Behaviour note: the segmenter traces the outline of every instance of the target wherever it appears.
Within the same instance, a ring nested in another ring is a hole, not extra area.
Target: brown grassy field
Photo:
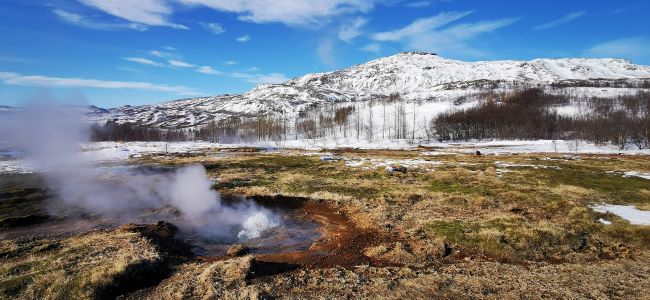
[[[311,204],[324,206],[338,214],[347,231],[328,232],[318,244],[331,253],[332,259],[311,263],[303,256],[208,258],[183,254],[172,260],[169,244],[133,226],[115,229],[72,234],[62,237],[4,239],[0,245],[0,295],[5,298],[98,298],[124,295],[129,298],[174,299],[184,298],[221,299],[296,298],[419,298],[506,298],[643,299],[650,290],[650,227],[633,225],[615,215],[595,212],[589,206],[596,204],[633,204],[644,210],[650,210],[650,179],[621,176],[624,171],[650,172],[650,159],[645,156],[593,155],[570,156],[560,155],[445,155],[425,156],[419,151],[338,150],[336,154],[341,160],[321,161],[318,155],[306,155],[299,150],[268,153],[249,151],[227,156],[217,150],[194,155],[143,157],[131,163],[176,166],[202,164],[217,181],[214,187],[225,196],[265,197],[277,202],[290,197],[301,197]],[[2,201],[19,201],[21,193],[14,186]],[[297,267],[279,270],[268,264],[299,262]],[[142,275],[158,278],[147,284],[132,284],[127,282],[142,280]],[[386,172],[386,165],[407,167],[403,172]],[[2,205],[4,220],[10,217],[13,207]],[[601,224],[601,218],[611,221],[611,225]]]

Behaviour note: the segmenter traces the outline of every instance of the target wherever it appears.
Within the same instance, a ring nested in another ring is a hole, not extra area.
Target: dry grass
[[[252,257],[245,257],[230,260],[207,263],[189,263],[184,265],[171,277],[163,281],[156,287],[149,291],[133,295],[129,298],[140,299],[138,298],[157,299],[260,299],[261,294],[259,289],[248,285],[246,279],[251,268]]]
[[[213,299],[248,299],[269,295],[280,299],[305,298],[384,298],[388,299],[475,298],[483,299],[594,298],[642,299],[650,288],[650,228],[632,225],[616,216],[594,212],[589,206],[599,203],[632,204],[650,211],[650,190],[647,179],[626,177],[608,171],[650,171],[650,159],[640,156],[608,156],[584,155],[578,159],[567,159],[562,155],[518,155],[486,156],[463,155],[424,157],[417,151],[370,151],[342,151],[341,157],[383,159],[424,158],[443,162],[432,170],[412,168],[405,173],[388,173],[383,168],[369,169],[346,166],[344,161],[324,161],[295,150],[276,154],[249,153],[239,156],[217,157],[211,154],[182,157],[146,157],[137,163],[159,163],[175,166],[199,163],[205,165],[210,176],[220,180],[214,187],[224,193],[251,196],[283,195],[305,197],[329,204],[346,213],[359,228],[378,230],[393,238],[366,248],[363,254],[396,267],[358,266],[354,268],[304,269],[250,280],[251,258],[240,258],[214,262],[195,261],[180,266],[173,275],[155,287],[132,294],[133,298],[171,299],[186,298]],[[23,242],[10,240],[0,242],[0,287],[7,297],[38,298],[91,297],[132,266],[160,259],[154,248],[138,234],[117,231],[112,233],[100,232],[54,241]],[[600,217],[612,221],[611,226],[598,223]]]
[[[149,241],[138,234],[131,232],[115,231],[113,232],[96,232],[55,241],[42,240],[30,243],[11,243],[3,242],[0,251],[6,253],[0,268],[0,295],[9,298],[34,299],[78,299],[99,297],[98,292],[111,287],[118,276],[122,276],[126,272],[132,272],[131,268],[144,265],[152,265],[161,259],[160,255]]]
[[[325,201],[342,209],[362,228],[378,228],[391,233],[397,233],[404,242],[407,249],[416,249],[427,241],[445,241],[456,250],[494,258],[521,261],[569,261],[624,257],[647,250],[650,246],[646,237],[648,229],[630,225],[616,217],[593,212],[588,206],[597,203],[630,203],[646,209],[650,203],[646,179],[628,178],[606,172],[617,170],[650,170],[650,163],[645,157],[629,156],[586,156],[568,159],[561,155],[550,156],[532,155],[486,156],[463,155],[424,157],[429,160],[437,160],[443,163],[432,171],[417,168],[409,170],[406,174],[388,173],[382,168],[366,169],[345,166],[344,161],[322,162],[316,157],[290,152],[277,154],[259,154],[215,159],[211,161],[209,157],[182,158],[179,163],[201,162],[207,165],[210,172],[221,180],[217,187],[223,191],[249,195],[281,195],[305,197]],[[349,158],[399,159],[422,159],[418,151],[342,151],[341,156]],[[597,222],[601,216],[616,222],[613,226],[608,227]],[[430,257],[437,257],[440,247],[433,247]]]

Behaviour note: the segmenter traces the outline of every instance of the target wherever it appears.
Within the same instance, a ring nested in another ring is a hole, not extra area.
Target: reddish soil
[[[318,230],[322,233],[322,237],[310,246],[308,250],[302,251],[255,255],[255,260],[261,263],[282,264],[313,268],[323,268],[339,266],[344,267],[350,267],[365,264],[376,266],[387,265],[381,261],[369,258],[362,253],[368,247],[375,246],[394,239],[377,230],[371,230],[359,228],[344,213],[333,207],[323,203],[315,203],[307,199],[299,198],[289,198],[278,196],[274,197],[255,198],[260,203],[291,207],[298,210],[300,217],[323,224]],[[203,260],[214,261],[229,259],[223,255],[218,257],[204,257]]]
[[[349,267],[362,264],[379,265],[383,263],[372,260],[363,254],[366,247],[377,245],[389,239],[387,236],[375,230],[360,229],[343,213],[325,204],[305,203],[299,210],[304,216],[322,224],[319,230],[322,232],[322,237],[317,241],[306,251],[260,255],[255,258],[260,261],[268,262],[296,264],[307,267],[331,267],[336,266]]]

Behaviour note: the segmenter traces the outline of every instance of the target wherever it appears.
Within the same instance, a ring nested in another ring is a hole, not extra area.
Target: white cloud
[[[134,1],[126,0],[77,0],[88,6],[101,10],[106,13],[132,22],[154,26],[165,26],[177,29],[190,29],[186,26],[169,22],[168,17],[174,12],[171,6],[166,0],[138,0]]]
[[[177,50],[160,51],[162,50],[149,50],[151,51],[147,51],[146,53],[152,56],[160,58],[165,58],[167,59],[172,58],[176,58],[181,56],[176,52],[175,51]]]
[[[200,23],[203,27],[214,34],[221,34],[225,32],[227,32],[226,31],[220,23]]]
[[[234,73],[230,73],[230,76],[237,78],[242,78],[246,79],[253,78],[254,76],[250,74],[246,73],[238,72],[232,72]]]
[[[284,74],[280,73],[272,73],[270,74],[256,74],[249,78],[248,81],[252,83],[261,84],[277,84],[285,82],[289,80]]]
[[[583,56],[587,57],[608,58],[625,58],[625,59],[646,61],[650,60],[650,39],[646,37],[629,37],[605,42],[595,45],[584,52]]]
[[[9,72],[0,72],[0,80],[5,79],[13,78],[15,77],[19,77],[20,75],[20,74]]]
[[[472,11],[468,11],[464,12],[444,12],[432,17],[417,19],[409,25],[403,28],[397,30],[378,33],[374,34],[373,39],[380,41],[399,41],[403,39],[413,37],[419,35],[426,34],[452,22],[460,19],[472,13]]]
[[[61,9],[54,9],[52,12],[65,22],[73,25],[89,29],[100,30],[111,30],[128,29],[140,31],[145,31],[149,28],[145,25],[136,23],[107,23],[95,21],[90,19],[85,16],[74,13]]]
[[[571,13],[564,16],[558,19],[533,27],[533,29],[538,30],[548,29],[551,28],[565,24],[577,19],[585,15],[587,11],[579,11],[577,12]]]
[[[359,48],[359,50],[370,52],[374,52],[376,53],[381,51],[381,45],[378,43],[372,43]]]
[[[291,26],[316,25],[320,25],[328,21],[331,17],[343,14],[362,12],[366,12],[373,8],[375,0],[322,0],[316,1],[294,0],[177,0],[187,5],[202,5],[220,11],[235,13],[239,14],[239,19],[256,23],[264,23],[277,22],[286,24]]]
[[[359,17],[348,23],[342,25],[339,31],[338,35],[339,39],[349,43],[353,41],[354,39],[362,34],[361,28],[367,24],[369,20]]]
[[[285,82],[291,80],[281,73],[259,74],[254,74],[239,72],[234,72],[227,75],[236,78],[244,79],[248,82],[258,84],[277,84]]]
[[[169,60],[166,62],[168,62],[170,66],[182,68],[191,68],[196,66],[194,65],[183,61],[177,60]]]
[[[222,73],[218,71],[209,66],[202,66],[198,68],[197,67],[197,72],[204,74],[213,75],[218,75]]]
[[[183,86],[173,86],[142,82],[110,81],[80,78],[71,78],[53,77],[37,75],[25,76],[12,73],[6,73],[17,75],[7,78],[3,78],[4,84],[13,85],[51,87],[79,87],[109,89],[129,89],[142,90],[173,93],[184,95],[195,95],[199,94],[195,89]]]
[[[404,5],[405,7],[414,8],[422,8],[427,7],[431,5],[431,2],[429,1],[414,1],[416,2],[411,2],[407,3]]]
[[[382,2],[386,0],[321,0],[315,1],[293,0],[138,0],[134,1],[126,0],[76,0],[86,5],[103,11],[108,14],[133,22],[153,26],[165,26],[180,29],[189,29],[183,25],[173,23],[168,19],[174,14],[174,8],[180,4],[187,6],[204,6],[219,11],[238,14],[240,20],[258,23],[281,23],[291,26],[319,26],[328,22],[334,17],[347,14],[365,13],[374,8],[375,2]]]
[[[515,18],[490,21],[486,21],[474,23],[465,23],[450,25],[472,13],[470,10],[466,12],[444,12],[432,17],[419,19],[415,20],[409,25],[397,30],[377,33],[371,36],[373,40],[380,42],[396,42],[401,44],[403,48],[411,50],[433,51],[438,53],[478,57],[485,55],[482,51],[475,49],[469,45],[470,41],[482,34],[494,31],[498,29],[514,23],[519,20]]]
[[[238,42],[247,42],[251,40],[251,39],[250,35],[246,35],[239,37],[235,40]]]
[[[227,61],[223,64],[228,65],[235,65],[239,64],[239,62],[231,60]]]
[[[125,57],[124,60],[136,63],[147,65],[160,67],[165,66],[162,64],[146,58],[136,57]]]

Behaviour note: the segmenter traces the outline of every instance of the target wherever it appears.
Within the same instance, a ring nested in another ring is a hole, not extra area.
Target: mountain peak
[[[438,56],[438,54],[430,52],[418,51],[403,51],[405,52],[401,52],[397,55],[408,55],[412,56],[416,55],[427,56]]]

